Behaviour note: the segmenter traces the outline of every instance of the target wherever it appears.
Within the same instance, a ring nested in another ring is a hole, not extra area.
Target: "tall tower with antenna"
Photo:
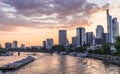
[[[112,34],[113,36],[112,31],[112,17],[109,13],[109,4],[108,7],[106,11],[107,13],[107,27],[108,37],[108,41],[109,43],[113,43],[113,41]]]
[[[118,33],[119,29],[117,19],[118,18],[113,18],[112,20],[112,17],[109,13],[109,5],[108,3],[108,7],[106,11],[107,13],[107,26],[108,40],[109,43],[114,43],[115,42],[115,38],[119,35],[119,31]]]
[[[109,14],[109,3],[107,9],[107,11],[106,9],[108,16]]]

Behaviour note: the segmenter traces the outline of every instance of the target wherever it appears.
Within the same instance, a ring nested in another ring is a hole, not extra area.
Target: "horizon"
[[[112,0],[107,1],[101,0],[95,1],[97,0],[91,0],[93,1],[87,0],[73,0],[75,1],[69,0],[65,0],[67,1],[61,0],[62,1],[56,0],[51,0],[53,1],[45,0],[23,0],[17,1],[19,0],[0,0],[0,24],[0,42],[3,47],[5,42],[13,42],[14,40],[18,41],[18,46],[22,45],[20,44],[24,44],[27,46],[41,46],[43,41],[47,39],[48,38],[53,38],[54,42],[54,44],[58,44],[58,30],[67,30],[67,37],[70,43],[71,43],[71,38],[75,36],[76,34],[76,28],[79,27],[84,27],[87,33],[88,32],[94,32],[94,36],[95,34],[95,30],[97,26],[97,25],[101,25],[104,27],[104,31],[106,34],[107,30],[107,24],[106,9],[108,8],[108,4],[109,2],[110,15],[114,16],[112,17],[117,17],[118,21],[119,24],[120,22],[120,13],[119,15],[120,7],[120,0],[116,1]]]

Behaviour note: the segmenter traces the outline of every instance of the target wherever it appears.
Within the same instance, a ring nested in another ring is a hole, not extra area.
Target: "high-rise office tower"
[[[12,48],[16,49],[18,44],[18,42],[17,41],[13,41]]]
[[[46,48],[50,50],[53,45],[53,39],[47,39],[46,42]]]
[[[104,34],[104,30],[103,26],[99,25],[98,25],[96,29],[96,38],[101,38],[102,34],[103,32]]]
[[[7,49],[11,49],[12,47],[12,43],[6,42],[5,45],[6,50]]]
[[[75,48],[77,45],[77,37],[72,37],[72,46]]]
[[[85,28],[81,27],[79,27],[76,29],[77,33],[76,31],[77,35],[77,47],[83,46],[84,45],[86,41]]]
[[[112,22],[113,28],[113,43],[116,42],[115,39],[118,35],[119,37],[119,28],[117,20],[117,18],[113,18]]]
[[[43,41],[43,48],[46,48],[46,41]]]
[[[109,41],[109,43],[113,43],[113,37],[112,24],[112,17],[109,13],[109,9],[107,9],[107,30],[109,39],[108,37]]]
[[[59,30],[59,45],[63,45],[66,46],[67,44],[67,31],[65,30]]]
[[[93,43],[94,37],[93,32],[87,32],[86,35],[86,44],[91,45]]]
[[[109,9],[107,9],[107,30],[109,38],[107,39],[109,39],[109,43],[114,43],[115,42],[115,38],[119,35],[119,28],[117,20],[117,18],[113,18],[112,20],[112,17],[109,13]]]
[[[108,33],[102,33],[102,39],[103,43],[108,43]]]

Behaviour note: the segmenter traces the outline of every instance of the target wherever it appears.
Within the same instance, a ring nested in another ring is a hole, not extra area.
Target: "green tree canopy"
[[[110,45],[107,43],[106,43],[101,46],[103,47],[98,49],[92,50],[87,51],[90,53],[99,54],[107,54],[111,53]]]
[[[0,49],[0,54],[3,53],[7,52],[6,51],[5,49],[1,48]]]
[[[111,53],[110,45],[108,43],[104,43],[102,46],[102,51],[104,54],[108,54]]]
[[[86,48],[82,47],[79,47],[75,48],[75,51],[78,52],[85,52],[86,50]]]
[[[55,51],[65,51],[65,47],[62,45],[54,45],[51,49]]]
[[[118,55],[120,55],[120,36],[117,36],[116,38],[116,42],[114,46],[115,46],[116,50]]]

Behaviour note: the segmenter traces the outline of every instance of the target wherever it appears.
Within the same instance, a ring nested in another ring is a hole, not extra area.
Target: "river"
[[[8,71],[2,72],[4,71],[0,71],[0,74],[120,74],[120,67],[115,65],[110,65],[112,64],[105,63],[99,60],[96,60],[88,58],[73,57],[68,55],[60,55],[54,54],[51,56],[50,54],[46,53],[35,53],[37,55],[34,55],[35,59],[35,61],[24,66],[16,70]],[[16,54],[15,52],[13,56],[5,56],[7,57],[0,56],[0,66],[4,64],[11,63],[17,60],[19,60],[26,57],[27,56],[33,54],[33,53],[26,53],[22,52],[20,56],[17,56],[17,52]]]

